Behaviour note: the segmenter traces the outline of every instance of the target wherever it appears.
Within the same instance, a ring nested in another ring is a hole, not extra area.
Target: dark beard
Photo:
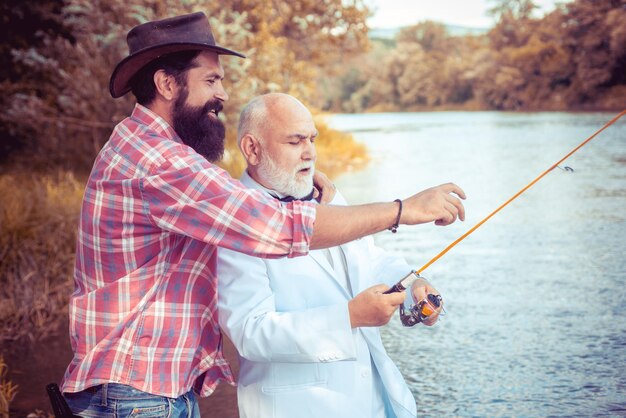
[[[184,89],[174,103],[173,112],[173,128],[185,144],[191,147],[198,153],[211,162],[218,161],[222,159],[224,152],[224,147],[225,129],[224,125],[219,119],[215,119],[208,116],[208,112],[212,110],[221,111],[223,106],[220,100],[213,100],[209,101],[203,106],[195,107],[186,105],[186,101],[188,96],[188,90]]]

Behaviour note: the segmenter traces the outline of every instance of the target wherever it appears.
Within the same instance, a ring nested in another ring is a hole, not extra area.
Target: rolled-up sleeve
[[[197,157],[184,156],[177,159],[172,159],[160,166],[156,172],[143,178],[140,184],[145,214],[151,222],[163,230],[189,236],[207,243],[258,257],[274,258],[287,256],[292,257],[308,254],[315,218],[315,204],[308,202],[295,201],[285,205],[257,190],[248,189],[221,169]]]

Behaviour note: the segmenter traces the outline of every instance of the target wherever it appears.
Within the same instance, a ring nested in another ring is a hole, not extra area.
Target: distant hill
[[[490,30],[487,28],[477,28],[444,24],[447,31],[451,36],[481,35],[485,34]],[[398,27],[396,28],[370,28],[369,33],[369,39],[377,39],[390,40],[394,39],[398,32],[405,27]]]

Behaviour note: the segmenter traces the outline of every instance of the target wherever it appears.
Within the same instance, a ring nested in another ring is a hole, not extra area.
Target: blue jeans
[[[122,418],[133,417],[156,418],[161,417],[166,418],[200,418],[199,407],[192,390],[176,399],[146,393],[126,385],[108,383],[76,393],[65,393],[64,396],[71,410],[77,415],[84,417]]]

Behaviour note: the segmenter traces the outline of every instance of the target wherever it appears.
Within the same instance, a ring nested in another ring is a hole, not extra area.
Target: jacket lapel
[[[313,250],[309,252],[309,256],[315,261],[323,268],[326,273],[334,277],[335,275],[334,271],[329,262],[325,254],[325,250]]]
[[[353,297],[362,291],[359,278],[360,277],[359,268],[359,262],[358,245],[356,245],[356,242],[351,242],[340,246],[340,248],[343,253],[346,263],[347,275],[350,287],[351,292]]]
[[[351,297],[350,293],[338,279],[336,272],[330,264],[325,253],[326,253],[326,250],[314,250],[309,252],[309,256],[329,275],[336,284],[342,291],[349,300]]]

